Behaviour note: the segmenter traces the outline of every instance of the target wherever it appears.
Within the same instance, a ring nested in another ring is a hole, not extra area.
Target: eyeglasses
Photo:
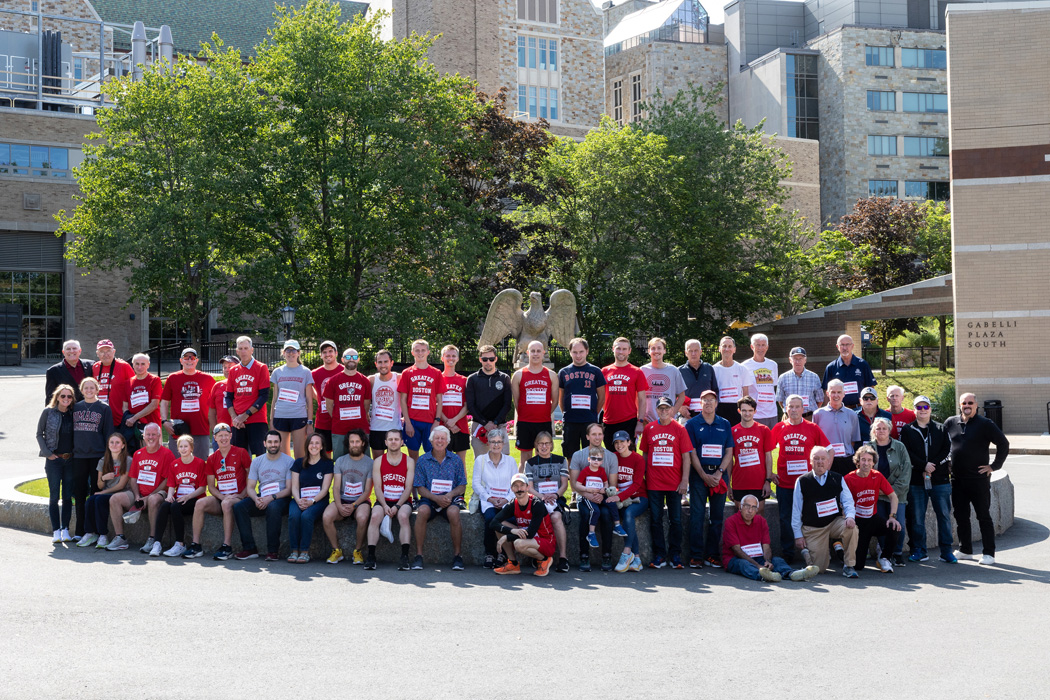
[[[74,399],[74,396],[70,395],[61,395],[60,394],[59,399],[67,399],[71,400]]]
[[[741,505],[741,509],[756,510],[758,509],[758,506],[752,504],[746,503]]]
[[[495,357],[481,357],[480,360],[482,362],[495,362],[497,358]]]
[[[914,408],[917,410],[923,411],[926,410],[930,410],[930,406],[928,405],[919,405]]]

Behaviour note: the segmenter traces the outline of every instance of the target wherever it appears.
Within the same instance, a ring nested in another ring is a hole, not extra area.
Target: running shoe
[[[960,550],[956,550],[954,554],[956,559],[960,561],[973,561],[977,559],[975,555],[971,553],[967,553]]]
[[[623,573],[628,570],[633,560],[633,553],[623,552],[619,560],[614,569],[616,572]]]
[[[884,573],[894,573],[894,568],[893,564],[888,558],[879,558],[876,563],[879,569]]]
[[[105,549],[109,543],[108,535],[100,535],[98,540],[95,546],[97,550],[98,549]]]
[[[329,564],[336,564],[344,560],[343,551],[339,548],[337,548],[332,551],[330,555],[326,561]]]
[[[162,543],[159,541],[155,541],[149,553],[149,557],[159,557],[162,552]]]
[[[61,540],[62,543],[68,543],[73,541],[73,538],[67,528],[63,528],[60,532]]]
[[[252,548],[250,549],[246,549],[239,552],[234,555],[234,558],[240,561],[254,559],[258,558],[259,554],[256,548]]]
[[[632,572],[637,572],[642,570],[643,566],[641,559],[636,553],[633,558],[629,567]]]
[[[847,578],[859,578],[858,574],[853,567],[849,566],[844,566],[842,570],[842,575]]]
[[[464,571],[465,567],[464,561],[460,555],[455,555],[452,564],[452,571]]]
[[[494,569],[494,573],[501,575],[516,574],[520,574],[521,572],[520,566],[515,562],[508,561],[507,563]]]
[[[492,555],[486,555],[484,559],[483,567],[486,569],[493,569],[495,566],[495,557]]]
[[[613,529],[613,534],[620,537],[628,537],[628,533],[626,531],[622,526],[622,524],[617,524]]]
[[[175,542],[171,548],[162,553],[167,557],[178,557],[182,555],[186,550],[185,546],[179,542]]]
[[[424,570],[424,561],[422,555],[416,555],[413,560],[411,566],[411,570]]]
[[[353,565],[361,565],[364,563],[365,559],[363,551],[359,549],[355,549],[353,552],[353,559],[352,561]]]
[[[82,547],[86,548],[96,544],[99,540],[99,535],[91,533],[84,536],[77,544],[78,547]]]
[[[600,547],[598,539],[595,532],[590,532],[587,536],[587,541],[588,545],[592,548],[596,548]]]
[[[376,569],[376,559],[372,556],[367,556],[364,565],[364,569],[371,571]]]
[[[570,571],[570,564],[566,558],[559,558],[557,563],[554,569],[556,573],[566,573]]]
[[[773,571],[767,567],[761,567],[759,570],[760,577],[765,581],[770,582],[778,582],[782,581],[782,575],[777,572]]]
[[[579,572],[591,572],[591,565],[590,560],[588,556],[581,556],[580,561],[578,568]]]
[[[114,551],[125,550],[129,548],[129,545],[126,539],[121,535],[117,535],[106,547],[107,551]]]
[[[612,571],[613,567],[611,558],[611,554],[606,553],[602,555],[601,571]]]
[[[276,552],[268,552],[265,556],[264,562],[275,562],[280,561],[280,555]]]
[[[678,555],[674,555],[671,559],[670,564],[670,568],[675,569],[685,569],[680,557]]]
[[[979,564],[984,565],[995,565],[995,560],[994,556],[985,554],[986,555],[982,555],[981,559],[979,560]]]
[[[896,553],[892,555],[892,561],[895,567],[902,567],[906,566],[905,558],[904,558],[902,553]]]
[[[945,554],[940,555],[939,560],[944,563],[955,564],[959,562],[956,556],[950,552]]]
[[[665,567],[667,564],[664,557],[657,555],[650,561],[649,566],[650,568],[659,569]]]
[[[231,545],[223,544],[215,553],[213,556],[213,560],[220,561],[225,561],[233,557],[233,551]]]
[[[694,558],[690,558],[688,563],[688,567],[692,569],[700,569],[704,567],[704,562],[702,559]]]
[[[148,537],[146,541],[139,551],[145,554],[149,554],[152,548],[155,541],[155,537]]]
[[[544,560],[537,563],[536,569],[533,573],[534,576],[542,577],[547,576],[551,567],[552,557],[548,557]]]
[[[199,543],[191,543],[183,554],[182,557],[186,559],[198,558],[203,556],[203,549]]]
[[[918,550],[912,552],[908,558],[909,561],[916,562],[922,562],[929,561],[929,557],[926,551]]]
[[[706,564],[714,568],[721,568],[722,566],[721,561],[716,557],[712,556],[705,559]]]
[[[406,571],[410,570],[409,558],[407,554],[402,554],[400,558],[398,569],[400,571]]]

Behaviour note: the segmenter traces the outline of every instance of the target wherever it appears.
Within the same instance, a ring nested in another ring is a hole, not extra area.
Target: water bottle
[[[926,491],[932,491],[932,482],[930,474],[924,472],[924,487]]]

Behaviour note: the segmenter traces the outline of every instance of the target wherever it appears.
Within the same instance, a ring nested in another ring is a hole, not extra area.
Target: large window
[[[176,321],[163,315],[162,306],[158,305],[150,308],[149,325],[149,343],[150,347],[188,342],[188,332],[184,329],[180,329]]]
[[[63,341],[62,292],[62,273],[0,271],[0,302],[19,304],[22,308],[23,319],[22,324],[23,358],[59,357]]]
[[[904,112],[925,113],[947,113],[948,109],[948,102],[946,94],[925,93],[903,92],[902,104]]]
[[[877,66],[894,67],[894,48],[891,46],[867,46],[865,54],[866,65],[871,66]]]
[[[931,49],[901,48],[902,59],[901,66],[907,68],[916,68],[937,69],[942,70],[946,69],[946,50],[942,49]]]
[[[537,69],[547,71],[558,71],[558,40],[530,36],[519,36],[517,40],[518,56],[518,68],[524,68]]]
[[[786,58],[787,90],[787,136],[811,139],[819,139],[819,101],[817,75],[817,56],[788,54]]]
[[[622,79],[614,81],[613,86],[613,118],[616,123],[623,126],[623,90]]]
[[[869,90],[867,93],[867,107],[869,111],[887,111],[892,112],[896,111],[896,93],[893,91],[877,91]]]
[[[946,201],[950,199],[950,183],[945,181],[905,181],[905,197],[910,198],[919,198],[925,200],[942,201]]]
[[[531,118],[541,118],[556,122],[559,118],[559,97],[557,88],[531,85],[519,85],[518,92],[518,112]]]
[[[558,20],[558,0],[517,0],[517,16],[518,20],[552,24],[557,24]]]
[[[0,175],[16,175],[38,177],[56,177],[65,178],[71,176],[69,168],[69,149],[65,148],[20,144],[0,143]]]
[[[637,122],[641,120],[642,116],[642,100],[641,74],[635,74],[630,77],[631,83],[631,120]]]
[[[868,154],[881,156],[890,155],[894,156],[897,155],[897,136],[868,135]]]
[[[868,180],[869,192],[869,196],[874,197],[897,197],[898,188],[897,181],[893,180]]]
[[[552,78],[552,74],[559,72],[558,39],[523,35],[517,37],[517,56],[519,72],[518,103],[518,113],[527,115],[531,118],[540,118],[555,121],[559,119],[559,96],[557,87],[551,87],[551,83],[558,84]]]
[[[949,156],[948,141],[947,137],[914,137],[904,136],[904,155],[918,157],[945,157]]]

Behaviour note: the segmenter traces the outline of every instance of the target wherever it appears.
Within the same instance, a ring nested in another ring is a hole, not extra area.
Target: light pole
[[[291,339],[291,328],[294,322],[295,318],[296,309],[290,305],[280,309],[281,320],[285,328],[286,334],[286,340]]]

